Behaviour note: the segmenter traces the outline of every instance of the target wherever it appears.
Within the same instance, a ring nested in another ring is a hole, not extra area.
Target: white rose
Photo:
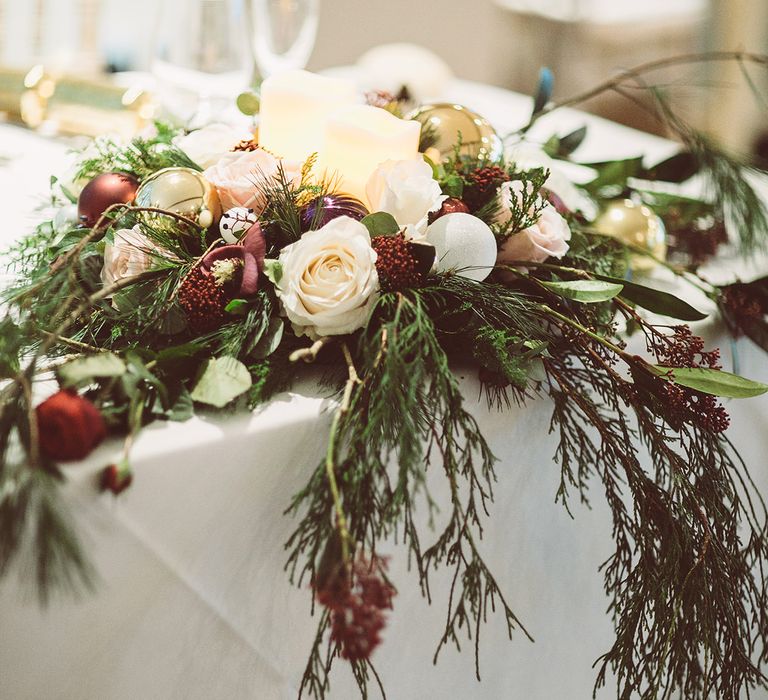
[[[366,226],[351,218],[344,216],[333,220],[318,230],[305,233],[300,240],[284,248],[278,258],[283,268],[281,280],[277,285],[277,293],[297,335],[306,335],[313,339],[324,336],[350,333],[364,326],[379,286],[375,264],[377,255],[371,246],[371,240]]]
[[[184,135],[176,136],[173,140],[173,144],[181,150],[203,169],[213,166],[220,158],[242,141],[252,138],[252,134],[243,129],[235,128],[225,124],[214,123]]]
[[[383,211],[392,215],[400,226],[406,228],[406,237],[414,239],[422,239],[427,227],[429,213],[437,211],[447,197],[442,193],[438,182],[433,179],[432,168],[419,156],[415,159],[396,161],[388,160],[379,165],[369,179],[366,188],[366,193],[373,212]]]
[[[106,244],[104,254],[104,264],[101,275],[104,286],[109,286],[123,279],[144,273],[150,270],[153,266],[161,252],[161,248],[145,236],[141,231],[140,226],[136,225],[133,229],[122,229],[115,232],[113,242]]]
[[[543,209],[539,218],[532,226],[510,236],[506,240],[501,246],[497,258],[497,263],[502,265],[509,264],[515,261],[536,262],[544,262],[548,257],[562,258],[569,249],[568,241],[571,237],[571,232],[567,222],[551,204],[547,204]]]

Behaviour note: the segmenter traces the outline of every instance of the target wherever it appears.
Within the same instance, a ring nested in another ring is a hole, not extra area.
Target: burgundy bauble
[[[429,214],[428,220],[430,224],[441,217],[453,213],[470,213],[470,209],[465,202],[458,198],[452,197],[448,197],[442,204],[440,209]]]
[[[71,390],[61,390],[37,406],[36,410],[39,438],[39,446],[42,452],[50,458],[59,461],[83,460],[106,436],[106,427],[100,412],[90,401]]]
[[[362,202],[348,195],[340,194],[331,194],[315,198],[302,208],[300,214],[302,231],[315,230],[320,228],[334,219],[343,216],[347,216],[359,221],[370,213]]]
[[[101,216],[111,205],[121,203],[129,204],[134,201],[136,193],[140,183],[135,177],[124,173],[103,173],[93,178],[83,189],[78,200],[78,215],[80,222],[89,228],[95,226]]]

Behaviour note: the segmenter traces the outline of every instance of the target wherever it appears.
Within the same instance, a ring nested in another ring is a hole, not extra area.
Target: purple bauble
[[[300,215],[302,231],[320,228],[332,220],[341,216],[347,216],[359,221],[370,213],[362,202],[348,195],[340,194],[330,194],[315,198],[301,209]]]

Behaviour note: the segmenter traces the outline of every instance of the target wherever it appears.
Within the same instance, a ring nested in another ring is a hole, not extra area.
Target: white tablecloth
[[[283,545],[295,523],[281,514],[292,494],[302,486],[324,452],[332,406],[309,379],[252,415],[201,415],[184,424],[155,424],[142,433],[133,455],[134,485],[118,499],[97,493],[92,484],[100,467],[114,460],[119,447],[114,442],[101,447],[86,463],[67,469],[66,496],[102,578],[96,595],[76,603],[60,601],[43,613],[27,600],[30,594],[11,580],[0,587],[0,699],[17,700],[285,699],[295,697],[317,621],[309,617],[311,592],[290,587],[283,569]],[[502,621],[496,619],[481,632],[481,683],[475,681],[470,643],[461,655],[449,647],[434,667],[431,658],[443,627],[447,598],[446,579],[435,579],[433,607],[427,607],[400,551],[390,545],[392,575],[399,590],[375,663],[393,700],[522,698],[534,700],[590,698],[594,676],[591,664],[611,644],[612,634],[598,566],[611,552],[610,522],[596,483],[592,511],[576,506],[574,521],[554,499],[560,471],[552,459],[556,444],[548,430],[550,406],[546,398],[502,413],[488,410],[479,397],[475,378],[463,378],[466,400],[499,459],[497,495],[483,548],[508,600],[537,641],[533,645],[520,634],[508,643]],[[9,126],[0,128],[0,181],[6,237],[18,235],[31,222],[30,210],[45,191],[49,172],[62,163],[63,146]],[[554,130],[564,133],[587,122],[591,126],[583,157],[594,160],[644,152],[657,160],[672,151],[670,143],[571,111],[549,117],[536,130],[544,137]],[[768,397],[728,403],[733,422],[732,434],[764,494],[768,495]],[[528,99],[500,90],[457,81],[445,95],[475,108],[505,129],[522,121],[529,108]],[[768,382],[766,357],[746,340],[737,344],[741,373]],[[343,663],[338,663],[331,698],[355,698],[354,685]],[[711,343],[723,343],[728,365],[731,347],[717,328],[702,327]],[[616,696],[611,682],[597,697]],[[432,482],[440,483],[438,470],[432,470]]]

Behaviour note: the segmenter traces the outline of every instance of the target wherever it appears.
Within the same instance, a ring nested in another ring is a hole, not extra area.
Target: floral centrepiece
[[[490,404],[501,408],[542,394],[550,399],[561,481],[556,497],[568,507],[602,489],[612,517],[614,548],[602,571],[617,637],[598,663],[597,685],[615,675],[621,696],[735,697],[765,683],[760,659],[768,646],[767,583],[768,535],[748,473],[725,434],[730,421],[723,400],[758,396],[768,387],[722,370],[720,356],[687,326],[707,314],[634,274],[639,255],[650,265],[662,265],[712,298],[732,331],[768,348],[768,287],[764,279],[716,287],[696,273],[701,260],[716,253],[728,219],[735,218],[744,254],[768,247],[768,212],[736,162],[676,118],[668,120],[682,142],[680,154],[654,166],[637,159],[588,165],[595,179],[577,184],[565,176],[587,131],[553,136],[532,156],[526,136],[539,117],[555,109],[544,79],[528,123],[507,137],[506,155],[457,135],[452,155],[443,137],[406,115],[407,97],[376,93],[375,107],[356,104],[353,85],[308,74],[271,79],[262,96],[268,139],[217,124],[190,132],[165,125],[127,145],[99,139],[82,153],[75,170],[53,186],[59,210],[12,251],[18,280],[6,293],[1,338],[0,515],[14,526],[0,530],[0,573],[9,570],[29,524],[48,517],[66,471],[58,462],[83,458],[109,433],[125,438],[122,458],[102,470],[98,487],[118,495],[132,484],[131,449],[140,428],[153,420],[187,420],[196,407],[257,406],[288,387],[306,362],[322,365],[339,396],[326,452],[288,507],[297,527],[286,545],[290,579],[310,586],[318,604],[318,628],[305,669],[292,669],[304,693],[326,698],[337,657],[351,664],[363,696],[374,679],[375,648],[386,641],[386,620],[398,614],[396,591],[378,547],[383,540],[402,543],[425,594],[436,567],[454,571],[445,628],[436,650],[471,639],[480,658],[479,628],[495,610],[512,633],[531,636],[483,556],[482,537],[495,487],[515,464],[500,470],[452,370],[474,371]],[[40,546],[36,574],[43,600],[57,584],[90,583],[87,562],[67,521],[59,519]],[[716,185],[713,199],[682,198],[668,185],[697,174]],[[638,220],[640,229],[594,228],[595,214],[613,208]],[[61,390],[35,406],[32,387],[42,366],[52,369]],[[439,507],[447,523],[435,532],[416,532],[414,511]],[[425,478],[427,465],[445,477],[447,498],[433,499]],[[669,262],[636,242],[669,234]],[[630,330],[641,336],[643,356],[627,349]],[[301,155],[303,162],[284,161],[277,151]],[[74,185],[84,182],[76,215]],[[328,172],[328,163],[346,164],[348,171]],[[314,116],[305,124],[297,103]],[[26,498],[36,488],[46,497]]]

